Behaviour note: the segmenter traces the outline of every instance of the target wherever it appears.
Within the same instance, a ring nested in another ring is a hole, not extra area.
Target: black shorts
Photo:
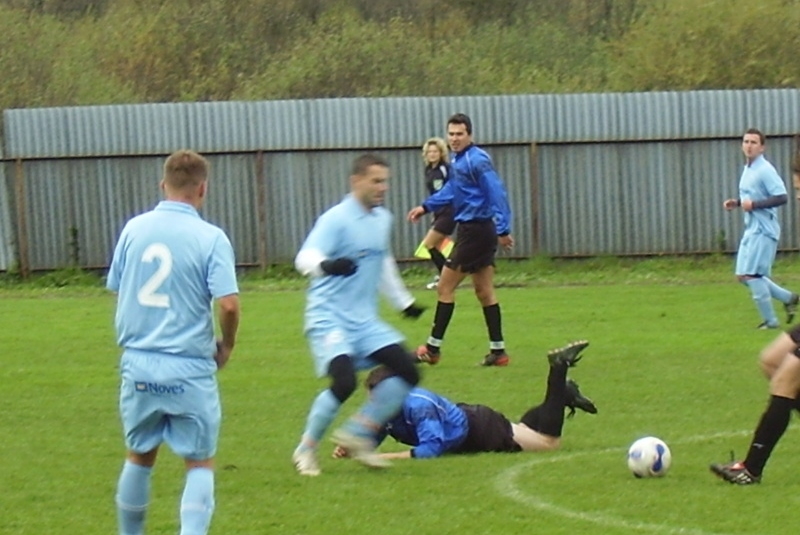
[[[454,210],[451,206],[447,206],[435,211],[433,214],[434,217],[432,225],[432,229],[447,236],[452,235],[456,227],[456,223],[454,219]]]
[[[459,222],[453,250],[445,265],[452,269],[457,269],[466,273],[474,273],[488,266],[493,266],[498,243],[498,239],[494,222],[490,219],[465,222]]]
[[[513,440],[513,432],[511,422],[502,414],[487,406],[458,403],[457,406],[463,410],[467,417],[468,423],[468,433],[463,443],[454,449],[452,453],[501,452],[520,452],[522,447]]]

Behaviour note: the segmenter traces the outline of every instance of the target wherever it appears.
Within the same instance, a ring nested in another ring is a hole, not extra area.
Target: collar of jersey
[[[184,202],[164,200],[159,202],[155,209],[158,210],[163,210],[186,213],[199,217],[198,211],[192,206]]]

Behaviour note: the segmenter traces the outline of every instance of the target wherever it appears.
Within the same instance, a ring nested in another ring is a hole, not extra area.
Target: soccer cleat
[[[786,323],[791,324],[797,312],[800,301],[800,296],[793,293],[788,303],[784,303],[784,307],[787,317]]]
[[[486,355],[480,363],[481,366],[496,366],[500,367],[509,365],[510,358],[505,352],[497,354],[497,353],[490,352],[490,353]]]
[[[585,397],[580,391],[578,384],[571,379],[566,381],[566,388],[565,407],[569,407],[570,411],[567,417],[573,417],[576,411],[576,408],[581,410],[590,414],[595,414],[598,412],[596,406],[590,399]]]
[[[439,361],[441,357],[441,353],[437,351],[438,352],[433,352],[429,349],[427,345],[422,345],[417,348],[415,355],[417,363],[426,363],[430,365],[436,365]]]
[[[761,322],[756,328],[758,330],[766,330],[777,329],[779,325],[771,325],[766,321]]]
[[[440,281],[440,276],[438,275],[433,278],[432,282],[431,282],[426,285],[427,290],[434,290],[438,287],[439,279]]]
[[[310,476],[318,476],[321,472],[317,459],[315,451],[310,449],[301,452],[296,449],[292,456],[292,460],[298,473],[301,475]]]
[[[343,429],[337,429],[332,436],[332,441],[339,446],[346,450],[349,457],[371,468],[385,468],[391,466],[391,462],[379,456],[375,449],[373,440],[367,437],[361,437]]]
[[[575,341],[561,348],[550,350],[548,353],[548,359],[551,366],[563,364],[569,367],[575,366],[582,357],[579,356],[580,352],[588,346],[589,342],[585,340],[578,340],[580,341]]]
[[[710,465],[710,470],[720,478],[732,484],[741,485],[748,485],[760,483],[762,476],[755,476],[746,468],[742,462],[738,461],[734,461],[726,464],[716,463]]]

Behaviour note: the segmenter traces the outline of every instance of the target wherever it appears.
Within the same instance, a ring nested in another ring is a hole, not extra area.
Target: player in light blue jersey
[[[482,366],[506,366],[509,362],[502,331],[501,313],[494,286],[495,256],[498,244],[508,251],[513,245],[510,226],[511,214],[505,189],[487,153],[472,143],[472,120],[461,112],[448,118],[447,130],[448,140],[452,153],[449,179],[442,189],[433,194],[420,205],[410,210],[406,218],[415,223],[425,214],[452,205],[455,212],[454,218],[458,225],[454,248],[446,262],[437,286],[438,300],[432,329],[426,344],[417,348],[417,360],[433,365],[438,363],[441,357],[441,346],[455,308],[455,290],[467,275],[471,275],[475,294],[482,307],[489,338],[489,352],[481,361]]]
[[[797,294],[776,284],[770,277],[781,231],[776,208],[787,203],[788,197],[785,185],[772,164],[766,160],[763,154],[765,149],[765,135],[752,127],[743,135],[742,148],[746,161],[739,183],[739,197],[725,200],[722,206],[729,211],[740,207],[744,213],[744,229],[736,259],[735,274],[738,281],[748,286],[762,320],[758,329],[778,329],[779,323],[770,299],[775,298],[783,303],[787,317],[787,323],[791,323],[796,313],[800,299]]]
[[[133,218],[123,228],[115,248],[106,287],[118,293],[116,327],[119,345],[123,348],[121,362],[120,411],[128,454],[118,482],[116,501],[120,535],[138,535],[144,533],[145,516],[149,500],[151,472],[160,446],[164,441],[185,460],[186,476],[180,511],[181,535],[207,534],[214,508],[214,484],[213,463],[219,432],[221,412],[216,373],[229,359],[234,346],[239,320],[239,302],[233,249],[225,233],[219,228],[202,220],[198,213],[205,199],[209,167],[206,159],[193,151],[181,150],[167,157],[161,185],[166,198],[153,210]],[[215,341],[212,308],[213,299],[218,301],[221,339]]]
[[[356,371],[384,364],[396,374],[376,389],[371,399],[333,435],[334,441],[348,450],[349,456],[370,467],[385,467],[388,463],[374,452],[377,433],[388,419],[397,412],[409,390],[418,383],[419,377],[412,355],[401,345],[404,337],[378,317],[378,293],[382,293],[407,317],[416,318],[423,312],[403,284],[390,249],[392,215],[382,205],[388,188],[389,170],[387,162],[376,155],[366,154],[354,160],[350,182],[350,193],[339,204],[320,215],[294,260],[299,272],[310,277],[305,314],[305,331],[315,363],[317,376],[330,376],[331,384],[315,398],[308,415],[305,429],[292,458],[300,475],[315,476],[320,474],[317,451],[320,441],[344,402],[351,396],[356,387]]]

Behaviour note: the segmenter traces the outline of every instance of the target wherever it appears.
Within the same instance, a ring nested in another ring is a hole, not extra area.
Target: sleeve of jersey
[[[209,265],[207,282],[210,293],[214,298],[218,298],[239,293],[238,285],[236,277],[235,264],[235,256],[231,243],[225,234],[220,229],[220,235],[214,244]]]
[[[768,194],[773,197],[783,195],[787,195],[787,191],[783,181],[774,168],[770,168],[764,171],[764,181]]]
[[[386,297],[395,309],[400,311],[404,310],[409,306],[414,303],[415,299],[406,288],[399,273],[396,261],[392,255],[386,255],[383,260],[383,264],[379,286],[380,293]]]
[[[107,275],[106,288],[112,291],[117,292],[119,289],[122,271],[124,266],[124,253],[126,246],[126,233],[124,228],[114,249],[111,265]]]
[[[498,235],[505,235],[510,233],[510,223],[512,215],[504,185],[488,159],[482,159],[476,166],[479,174],[482,187],[485,193],[488,197],[495,214],[495,221]]]
[[[412,457],[421,459],[438,457],[445,453],[445,432],[440,419],[438,411],[427,403],[415,406],[410,412],[410,419],[414,424],[418,439],[418,445],[413,448],[412,453]]]
[[[310,232],[295,258],[295,269],[304,276],[319,277],[325,275],[320,266],[321,262],[330,257],[334,244],[337,243],[335,226],[329,213],[325,213],[318,220]]]
[[[428,212],[432,212],[440,208],[442,208],[451,204],[453,199],[453,185],[454,181],[448,180],[441,189],[426,199],[422,205]]]

